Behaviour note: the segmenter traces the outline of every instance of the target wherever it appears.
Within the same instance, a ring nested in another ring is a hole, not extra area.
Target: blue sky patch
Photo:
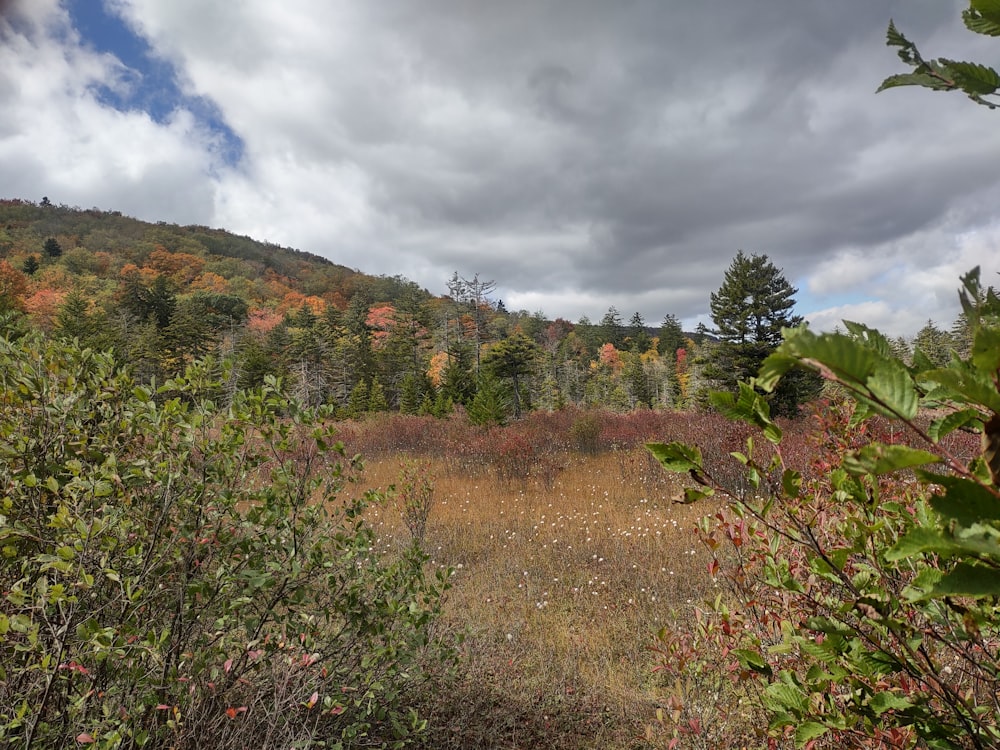
[[[185,96],[177,84],[177,72],[172,64],[156,56],[146,41],[134,33],[119,16],[107,10],[104,3],[96,0],[68,0],[66,7],[73,25],[85,44],[99,52],[112,54],[127,67],[126,85],[116,90],[106,86],[97,87],[95,91],[100,102],[119,111],[145,111],[157,123],[166,123],[174,109],[183,108],[191,112],[199,123],[218,137],[220,143],[219,156],[228,165],[234,165],[241,160],[244,150],[243,142],[225,121],[215,103],[204,97]]]

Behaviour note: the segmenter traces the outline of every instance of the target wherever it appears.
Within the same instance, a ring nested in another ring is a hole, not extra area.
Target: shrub
[[[1000,461],[1000,298],[980,286],[978,269],[963,278],[962,304],[974,338],[970,355],[941,368],[916,355],[912,367],[900,362],[881,333],[850,322],[847,334],[816,334],[805,328],[787,332],[784,343],[764,363],[755,382],[740,385],[739,395],[716,394],[712,401],[725,414],[755,427],[772,448],[763,462],[755,455],[753,438],[740,456],[750,493],[738,495],[722,486],[697,448],[677,443],[649,445],[666,469],[688,472],[698,485],[687,490],[690,501],[716,492],[730,498],[729,509],[702,524],[706,542],[719,553],[711,569],[730,583],[730,598],[717,607],[716,616],[731,636],[725,646],[733,670],[746,682],[757,682],[760,708],[768,714],[771,742],[784,738],[809,748],[819,741],[849,747],[991,748],[1000,745],[1000,576]],[[839,386],[849,401],[823,424],[824,439],[817,452],[817,469],[811,477],[790,466],[783,455],[783,434],[754,385],[768,391],[792,367],[808,367]],[[968,460],[948,437],[962,429],[981,434],[982,452]]]
[[[589,455],[594,455],[598,452],[601,429],[601,422],[596,413],[591,411],[583,414],[574,421],[570,430],[570,436],[576,449],[582,453]]]
[[[401,470],[396,484],[390,488],[389,494],[396,506],[414,544],[422,546],[431,509],[434,503],[434,478],[431,473],[429,464],[410,460],[405,462]]]
[[[336,492],[356,466],[346,459],[321,411],[305,409],[286,397],[272,380],[262,389],[237,393],[223,414],[211,399],[222,392],[209,365],[194,366],[158,394],[117,370],[111,356],[29,336],[0,344],[0,745],[35,747],[139,747],[402,746],[424,723],[406,707],[406,688],[421,674],[420,658],[436,646],[431,631],[445,581],[424,579],[422,554],[413,546],[391,561],[373,554],[374,536],[362,515],[376,495],[339,503]]]

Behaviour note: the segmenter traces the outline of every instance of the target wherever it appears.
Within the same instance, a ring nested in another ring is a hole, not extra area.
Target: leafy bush
[[[107,355],[32,336],[0,343],[0,745],[63,748],[78,743],[106,747],[400,747],[424,725],[407,707],[406,691],[421,674],[421,657],[440,657],[432,631],[446,579],[425,580],[422,553],[414,546],[390,561],[373,554],[374,536],[362,515],[376,495],[339,503],[336,492],[358,467],[346,458],[321,410],[305,409],[285,396],[275,381],[256,391],[238,392],[223,412],[212,399],[223,392],[209,362],[198,365],[157,393],[133,382]]]
[[[894,356],[889,342],[877,331],[850,322],[847,334],[816,334],[804,328],[786,332],[785,342],[764,363],[755,382],[740,385],[739,395],[716,394],[712,401],[725,414],[753,426],[773,446],[770,459],[757,459],[752,437],[739,457],[752,493],[737,495],[723,487],[697,447],[677,443],[648,445],[667,470],[688,472],[697,484],[687,491],[691,501],[717,492],[730,498],[729,510],[702,524],[706,542],[718,552],[711,569],[730,583],[730,598],[717,604],[715,615],[727,636],[721,652],[729,655],[729,671],[744,684],[755,683],[760,708],[768,715],[771,743],[783,738],[809,748],[821,740],[843,747],[991,748],[1000,745],[1000,507],[998,447],[1000,443],[1000,298],[980,286],[978,269],[963,278],[962,304],[974,338],[970,355],[939,369],[917,351],[909,367]],[[820,470],[811,477],[788,465],[783,454],[783,434],[754,385],[769,391],[793,367],[807,367],[840,387],[849,401],[824,425],[826,440],[816,455]],[[983,450],[969,460],[950,438],[960,429],[980,433]]]
[[[574,421],[570,429],[570,436],[574,446],[578,451],[590,455],[596,455],[598,451],[601,429],[601,422],[596,413],[590,411],[583,414]]]

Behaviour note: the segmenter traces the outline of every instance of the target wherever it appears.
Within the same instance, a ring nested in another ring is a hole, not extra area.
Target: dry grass
[[[473,476],[456,474],[443,459],[427,459],[436,486],[424,544],[434,565],[455,570],[443,626],[466,634],[458,675],[444,679],[422,698],[422,710],[432,721],[427,748],[634,748],[657,746],[644,735],[662,698],[648,650],[657,629],[691,617],[692,609],[710,596],[714,585],[707,572],[709,557],[693,532],[694,523],[711,508],[673,504],[681,491],[641,448],[589,457],[561,454],[556,478],[502,481],[486,469]],[[389,502],[370,511],[382,545],[391,549],[409,540],[398,508]],[[368,462],[362,486],[386,489],[399,477],[404,459],[388,456]]]

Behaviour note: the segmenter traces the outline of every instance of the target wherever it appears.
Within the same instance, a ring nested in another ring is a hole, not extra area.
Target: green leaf
[[[929,452],[900,445],[893,445],[873,444],[850,453],[844,457],[843,466],[846,471],[855,476],[867,474],[885,474],[904,469],[941,461],[939,457]]]
[[[702,456],[700,451],[697,447],[678,442],[672,442],[667,444],[651,442],[646,444],[647,449],[666,470],[678,473],[688,472],[693,470],[700,472],[702,468]]]
[[[969,94],[981,96],[993,94],[1000,85],[1000,74],[991,68],[982,64],[941,59],[940,62],[945,66],[946,72],[962,90]]]
[[[907,64],[915,66],[921,62],[921,58],[914,44],[910,41],[895,27],[894,22],[890,20],[887,31],[886,40],[887,46],[892,46],[899,47],[898,54],[901,59]]]
[[[770,407],[763,397],[756,392],[752,384],[741,382],[737,384],[739,389],[738,397],[729,392],[714,392],[710,394],[710,402],[727,418],[734,421],[741,421],[761,429],[766,439],[775,444],[780,442],[782,434],[780,428],[770,419]]]
[[[802,747],[812,740],[822,736],[827,733],[829,728],[817,722],[808,721],[800,723],[796,728],[794,736],[796,747]]]
[[[802,715],[808,708],[808,701],[806,696],[799,687],[790,682],[786,674],[782,674],[783,681],[773,683],[766,688],[763,698],[765,704],[771,711],[787,711],[798,717]]]
[[[987,373],[995,373],[1000,367],[1000,328],[982,327],[976,333],[971,352],[971,359],[976,368]]]
[[[919,472],[918,476],[925,481],[936,484],[945,488],[945,494],[931,496],[930,503],[935,511],[948,518],[955,519],[961,526],[968,527],[976,523],[1000,521],[1000,500],[987,488],[971,480],[948,475],[940,475],[927,472]]]
[[[856,340],[873,349],[884,358],[894,358],[892,345],[882,333],[864,324],[852,321],[843,321],[848,332],[854,340]]]
[[[714,489],[703,487],[688,487],[690,488],[685,488],[683,498],[675,501],[684,504],[689,504],[694,503],[712,496],[714,493]]]
[[[893,88],[905,86],[920,86],[935,90],[946,90],[952,87],[945,82],[928,74],[922,73],[907,73],[903,74],[896,74],[888,76],[876,90],[876,93]]]
[[[933,420],[928,427],[928,434],[935,443],[948,434],[955,430],[977,422],[981,422],[983,417],[980,411],[971,408],[961,410],[952,412],[938,419]]]
[[[951,392],[953,400],[983,406],[994,412],[1000,413],[1000,393],[988,374],[969,366],[953,362],[949,367],[922,373],[920,377],[921,382],[937,383]]]
[[[894,414],[906,419],[911,419],[916,416],[919,405],[919,399],[913,382],[909,374],[903,366],[895,362],[888,360],[883,363],[879,363],[870,377],[866,379],[865,384],[871,395],[887,408]]]
[[[758,653],[754,651],[745,649],[737,649],[732,652],[737,658],[743,668],[767,676],[769,679],[773,674],[772,669],[765,659]]]
[[[936,597],[953,596],[966,596],[975,598],[1000,596],[1000,570],[982,565],[964,562],[956,565],[954,569],[945,574],[932,590],[931,595]]]
[[[1000,23],[1000,0],[970,0],[970,10],[974,11],[985,17]]]
[[[802,477],[800,473],[790,469],[786,469],[782,475],[782,487],[785,494],[792,498],[797,498],[801,492]]]
[[[930,553],[937,554],[943,557],[949,557],[960,552],[960,548],[955,544],[939,530],[925,527],[915,527],[903,536],[893,547],[886,551],[885,556],[887,561],[897,561],[924,553]]]
[[[910,708],[914,705],[910,701],[903,697],[889,692],[880,692],[873,695],[868,702],[870,708],[879,716],[889,710],[905,710]]]

